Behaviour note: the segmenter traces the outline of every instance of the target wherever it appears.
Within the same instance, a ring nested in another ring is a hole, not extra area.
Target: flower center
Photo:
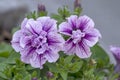
[[[41,31],[40,35],[34,38],[32,42],[32,46],[38,48],[40,48],[43,44],[47,42],[47,38],[46,37],[47,33],[45,31]]]
[[[79,30],[75,30],[77,31],[72,31],[72,38],[74,43],[77,43],[82,40],[80,39],[85,36],[85,33],[84,33]]]

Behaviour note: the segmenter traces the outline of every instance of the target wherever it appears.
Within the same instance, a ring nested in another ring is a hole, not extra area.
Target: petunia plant
[[[27,15],[22,22],[20,26],[13,34],[11,42],[11,47],[9,44],[9,48],[6,49],[5,47],[8,47],[8,44],[2,43],[0,47],[4,49],[0,51],[0,80],[105,80],[103,79],[110,80],[114,80],[118,78],[119,77],[119,73],[114,71],[114,65],[110,63],[110,59],[107,54],[104,50],[99,44],[99,39],[102,38],[101,34],[99,30],[95,28],[95,24],[93,20],[89,17],[85,15],[81,15],[82,8],[79,4],[75,3],[76,4],[75,8],[73,12],[70,12],[68,8],[67,7],[59,8],[57,14],[53,14],[50,16],[47,15],[48,12],[46,10],[44,5],[40,5],[39,4],[38,9],[37,13],[36,11]],[[113,47],[111,47],[111,51],[112,51],[119,64],[119,57],[117,56],[120,51],[120,50]]]

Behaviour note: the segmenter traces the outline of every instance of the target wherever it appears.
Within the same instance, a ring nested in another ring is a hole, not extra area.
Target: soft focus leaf
[[[64,61],[66,62],[64,63],[70,63],[74,56],[75,55],[70,55],[72,56],[67,56]]]
[[[7,79],[6,75],[2,72],[0,72],[0,78],[3,78],[1,79],[0,80],[2,80],[5,79],[3,80]]]
[[[31,80],[31,75],[27,75],[23,80]]]
[[[79,71],[82,66],[82,62],[83,63],[81,60],[80,62],[76,62],[71,64],[69,67],[69,71],[67,72],[74,73],[75,73]]]
[[[51,72],[55,72],[58,73],[58,69],[56,65],[57,64],[51,63],[47,63],[47,65],[49,68]]]
[[[91,48],[91,50],[93,54],[92,55],[93,60],[94,59],[102,65],[100,66],[104,65],[107,65],[108,64],[110,60],[109,61],[109,56],[108,55],[102,47],[97,44],[95,46]]]
[[[64,71],[63,71],[61,72],[60,73],[61,77],[62,75],[63,80],[67,80],[67,75],[68,73]]]
[[[8,65],[4,63],[0,63],[0,71],[4,71],[4,70],[7,66]]]
[[[10,54],[10,53],[12,50],[12,48],[9,44],[5,43],[0,43],[0,57],[6,57],[7,58]]]
[[[6,59],[5,63],[10,64],[15,64],[16,63],[16,59],[19,59],[20,58],[20,54],[13,51],[8,58],[9,59]]]
[[[77,7],[77,8],[74,9],[74,13],[72,14],[80,16],[81,12],[82,12],[82,8]]]

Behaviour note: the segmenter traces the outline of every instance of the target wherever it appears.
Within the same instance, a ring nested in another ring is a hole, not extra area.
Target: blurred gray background
[[[93,19],[96,25],[94,26],[99,29],[102,35],[102,40],[101,38],[100,42],[105,49],[109,52],[109,45],[116,45],[120,46],[120,8],[120,0],[81,0],[81,2],[83,10],[82,15],[87,15]],[[69,5],[67,6],[71,9],[69,10],[73,10],[73,4],[74,0],[0,0],[0,30],[4,29],[8,29],[8,30],[17,25],[21,22],[26,13],[30,12],[31,11],[37,10],[37,6],[40,2],[40,4],[45,4],[46,8],[49,12],[50,13],[56,13],[58,7],[62,7],[64,5]],[[111,61],[114,62],[114,60],[112,57]],[[109,54],[111,54],[110,52]],[[15,24],[16,23],[18,24]]]

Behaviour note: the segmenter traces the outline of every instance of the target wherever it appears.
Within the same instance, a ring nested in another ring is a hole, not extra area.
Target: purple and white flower
[[[87,16],[83,16],[79,17],[75,15],[71,15],[68,19],[67,17],[67,22],[64,22],[59,25],[59,31],[60,33],[69,37],[66,41],[64,47],[64,52],[69,55],[71,55],[76,54],[78,57],[83,58],[87,58],[91,56],[91,54],[90,47],[94,46],[98,41],[101,36],[100,32],[96,29],[94,27],[94,23],[92,19]]]
[[[43,67],[43,63],[44,65],[46,61],[51,62],[56,62],[59,57],[58,51],[59,52],[61,50],[64,43],[64,40],[60,34],[58,34],[56,20],[52,19],[49,17],[39,17],[39,18],[35,20],[33,19],[29,19],[25,18],[21,25],[21,29],[15,32],[12,39],[11,44],[12,42],[12,47],[14,48],[16,52],[20,52],[21,56],[21,60],[26,63],[31,64],[32,67],[33,65],[33,67],[42,69]]]
[[[120,73],[120,47],[112,46],[110,46],[110,50],[112,53],[116,61],[116,64],[114,68],[114,72],[116,73]],[[120,79],[120,78],[119,76],[118,80]]]
[[[116,62],[120,64],[120,47],[112,46],[110,46],[110,50],[113,54],[114,58],[115,58]]]

